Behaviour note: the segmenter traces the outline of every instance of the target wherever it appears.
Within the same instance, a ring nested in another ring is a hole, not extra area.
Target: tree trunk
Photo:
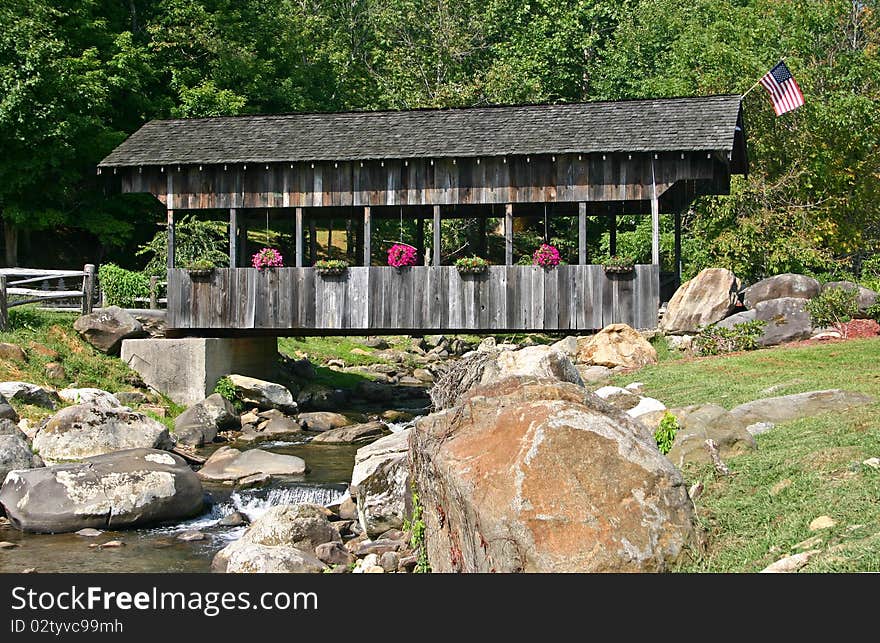
[[[4,230],[5,252],[5,263],[7,267],[16,267],[18,263],[18,228],[9,222],[4,220],[3,226]]]

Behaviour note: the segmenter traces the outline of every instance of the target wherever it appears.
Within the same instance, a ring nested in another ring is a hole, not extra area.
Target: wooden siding
[[[566,265],[550,270],[529,266],[491,266],[485,275],[460,275],[454,266],[396,268],[386,267],[353,267],[341,276],[321,276],[312,268],[280,268],[259,272],[252,268],[216,269],[210,277],[193,279],[185,269],[171,269],[168,274],[168,330],[207,335],[214,334],[268,332],[280,335],[365,332],[418,333],[425,331],[595,331],[611,323],[625,323],[639,329],[656,328],[659,303],[659,266],[639,265],[628,275],[606,275],[601,265]]]
[[[693,180],[702,185],[705,193],[729,192],[730,164],[715,153],[664,153],[658,154],[562,154],[554,156],[392,160],[383,161],[205,165],[128,168],[117,169],[123,192],[151,192],[171,209],[182,210],[245,208],[465,205],[521,203],[644,201],[654,197],[652,176],[659,196],[679,181]],[[167,203],[166,193],[173,192],[173,203]]]

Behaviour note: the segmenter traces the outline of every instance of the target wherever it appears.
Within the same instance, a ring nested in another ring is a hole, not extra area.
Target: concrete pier
[[[147,385],[165,395],[178,404],[190,405],[200,401],[212,392],[218,380],[225,375],[234,373],[271,380],[277,375],[277,339],[273,337],[248,337],[240,338],[131,339],[122,341],[121,358],[138,373]]]

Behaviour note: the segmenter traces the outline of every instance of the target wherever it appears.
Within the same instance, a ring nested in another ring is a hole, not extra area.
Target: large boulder
[[[767,322],[763,332],[757,343],[763,346],[771,346],[783,343],[809,338],[812,333],[812,322],[810,316],[805,307],[808,299],[787,297],[761,301],[754,306],[755,318]]]
[[[15,410],[9,403],[7,399],[0,393],[0,419],[6,419],[14,422],[18,422],[20,418]]]
[[[219,394],[214,392],[204,400],[188,408],[176,418],[174,432],[178,442],[195,447],[212,442],[219,431],[235,429],[240,427],[239,417],[231,403]]]
[[[383,422],[376,421],[366,423],[353,425],[323,432],[317,435],[312,439],[312,443],[341,444],[349,444],[366,442],[386,435],[391,432]]]
[[[375,537],[390,529],[398,529],[402,527],[409,493],[409,477],[407,461],[411,428],[378,439],[371,444],[358,449],[352,474],[351,489],[357,500],[358,515],[362,530],[370,537]]]
[[[0,485],[10,471],[29,469],[43,466],[42,459],[31,450],[23,433],[10,420],[0,420]]]
[[[840,412],[874,403],[875,398],[867,394],[839,389],[828,389],[760,399],[745,403],[736,407],[728,413],[743,427],[758,423],[770,423],[777,424],[830,412]]]
[[[259,449],[250,449],[243,452],[233,448],[224,446],[213,453],[198,472],[198,477],[203,480],[214,481],[237,481],[250,476],[260,474],[298,476],[305,474],[307,469],[305,461],[299,457],[272,453]]]
[[[558,382],[531,382],[513,379],[488,387],[475,387],[461,405],[420,419],[412,431],[411,466],[426,525],[427,553],[433,571],[443,572],[610,572],[667,570],[693,538],[692,508],[681,473],[659,451],[643,426],[576,385]]]
[[[243,402],[257,406],[262,410],[275,409],[287,412],[295,411],[297,405],[290,390],[283,385],[238,374],[232,374],[228,377],[236,389],[236,394]]]
[[[123,339],[132,339],[148,336],[140,322],[124,310],[116,306],[111,306],[80,317],[74,323],[74,329],[89,343],[101,352],[112,355],[118,355]]]
[[[104,390],[95,388],[66,388],[58,392],[59,397],[66,402],[73,404],[89,404],[99,406],[105,406],[111,408],[120,408],[122,405],[118,398],[113,394]]]
[[[746,310],[734,314],[724,319],[717,323],[718,328],[733,329],[735,325],[746,323],[753,321],[757,318],[756,312],[753,310]]]
[[[720,321],[732,312],[737,302],[738,281],[734,273],[726,269],[718,268],[707,268],[678,288],[669,302],[660,323],[660,330],[669,333],[694,333],[701,327]]]
[[[303,429],[311,431],[328,431],[352,425],[352,421],[342,414],[328,411],[316,411],[299,414],[298,419]]]
[[[85,528],[118,529],[187,518],[201,512],[203,504],[203,489],[198,479],[183,459],[168,452],[150,449],[132,449],[85,459],[79,463],[11,472],[0,490],[0,501],[13,525],[25,531],[54,533],[75,531]]]
[[[122,450],[139,448],[156,449],[169,449],[173,447],[173,442],[166,427],[162,423],[143,414],[131,411],[125,407],[111,408],[89,404],[82,404],[64,408],[56,413],[36,434],[33,440],[33,447],[48,464],[82,459]]]
[[[648,365],[657,363],[658,357],[655,348],[636,331],[626,324],[610,324],[594,335],[581,338],[578,343],[577,361],[581,363],[609,367],[640,368]]]
[[[785,273],[759,281],[745,289],[743,293],[743,300],[746,308],[755,308],[759,303],[770,300],[785,298],[811,299],[820,293],[820,285],[818,281],[804,275]]]
[[[822,285],[822,291],[833,289],[841,289],[849,291],[858,290],[857,301],[860,313],[864,313],[872,306],[878,302],[878,293],[865,287],[850,281],[835,281],[833,282],[828,282]]]
[[[324,543],[341,542],[339,533],[328,520],[328,510],[316,505],[303,504],[299,505],[279,505],[272,507],[253,522],[239,540],[233,542],[217,553],[212,563],[212,570],[216,572],[241,573],[249,572],[264,573],[278,572],[289,573],[311,573],[323,571],[325,565],[313,555],[316,548]]]
[[[60,399],[57,393],[53,390],[47,389],[32,383],[17,381],[10,381],[6,382],[0,382],[0,395],[6,400],[13,400],[20,403],[32,405],[52,410],[56,409],[60,403]]]
[[[485,364],[480,383],[485,385],[511,377],[528,377],[542,380],[547,379],[568,382],[583,386],[581,378],[571,359],[563,352],[550,346],[541,345],[523,348],[519,350],[502,350]]]

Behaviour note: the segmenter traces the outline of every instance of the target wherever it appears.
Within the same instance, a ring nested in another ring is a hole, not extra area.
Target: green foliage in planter
[[[347,261],[339,259],[332,259],[328,260],[320,260],[315,262],[314,266],[319,273],[340,274],[348,269],[349,265]]]
[[[829,288],[824,290],[806,303],[805,308],[810,315],[813,325],[817,327],[826,327],[830,326],[842,330],[843,325],[852,320],[859,313],[858,300],[858,289]]]
[[[737,324],[730,328],[721,327],[716,324],[711,324],[702,328],[694,339],[694,346],[697,352],[702,355],[715,355],[731,352],[753,350],[759,347],[758,341],[761,337],[766,326],[766,322],[762,320],[754,320]]]
[[[671,413],[666,411],[654,435],[656,443],[660,452],[665,455],[669,453],[673,445],[676,434],[681,428],[676,417]]]
[[[605,269],[611,271],[626,271],[634,269],[635,260],[628,256],[614,255],[603,260],[602,264]]]
[[[149,276],[141,272],[131,271],[120,267],[112,263],[101,265],[98,271],[99,284],[108,304],[133,309],[136,305],[136,298],[148,298],[150,294],[150,281]]]
[[[189,262],[182,267],[188,270],[196,270],[200,271],[205,270],[212,270],[217,267],[214,261],[206,259],[199,259],[194,261]]]
[[[455,265],[459,272],[464,273],[480,273],[485,272],[489,265],[489,262],[485,259],[475,256],[463,257],[456,260]]]
[[[196,261],[207,261],[215,265],[223,265],[228,262],[228,241],[226,224],[214,221],[197,219],[193,216],[185,216],[175,223],[175,257],[178,265],[187,266]],[[149,275],[164,275],[167,267],[167,229],[161,229],[148,244],[141,246],[136,254],[140,256],[145,255],[150,258],[143,272]]]

